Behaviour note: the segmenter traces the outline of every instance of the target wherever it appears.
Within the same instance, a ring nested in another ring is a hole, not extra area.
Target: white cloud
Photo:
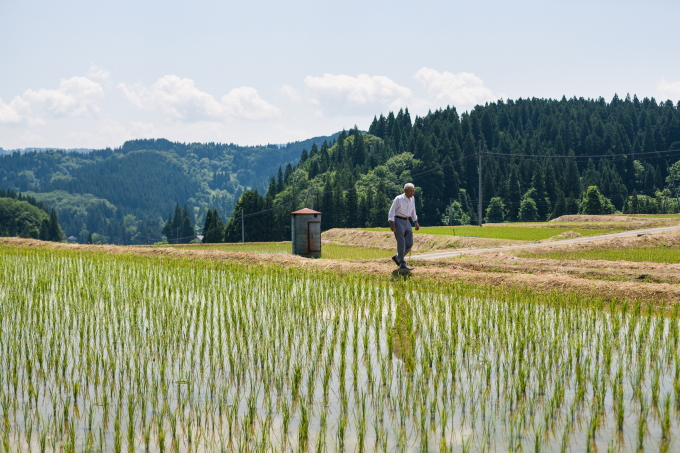
[[[281,91],[282,96],[283,95],[290,100],[290,101],[295,102],[299,101],[301,98],[300,94],[297,89],[289,85],[283,85],[283,86],[280,91]]]
[[[357,77],[342,75],[325,74],[321,77],[307,76],[304,81],[307,89],[309,102],[320,107],[324,114],[335,115],[374,114],[383,108],[397,109],[408,105],[409,102],[414,102],[412,91],[407,87],[402,86],[385,76],[370,76],[362,73]]]
[[[110,72],[103,69],[103,68],[96,65],[92,65],[88,73],[88,77],[93,79],[98,80],[107,88],[111,88]]]
[[[194,81],[186,78],[182,79],[175,75],[166,75],[153,84],[148,88],[140,84],[128,86],[122,83],[118,85],[124,95],[132,104],[141,109],[156,110],[171,117],[188,121],[198,121],[219,118],[265,119],[275,117],[280,114],[279,110],[274,106],[261,99],[255,89],[250,87],[244,87],[233,89],[218,102],[213,96],[196,88]]]
[[[275,137],[278,143],[288,143],[307,139],[313,135],[306,130],[289,128],[283,124],[277,124],[272,127],[270,134]]]
[[[677,101],[680,100],[680,81],[674,82],[668,82],[663,78],[657,87],[663,99],[669,99]]]
[[[0,98],[0,124],[17,124],[29,120],[28,116],[31,112],[30,108],[30,104],[17,95],[9,104],[4,103]]]
[[[250,87],[239,87],[231,90],[227,95],[223,96],[222,101],[226,114],[233,117],[254,120],[259,120],[279,117],[280,113],[279,109],[272,105],[262,99],[254,88]]]
[[[100,84],[85,77],[72,77],[70,80],[62,79],[59,89],[54,90],[40,89],[36,91],[28,89],[24,94],[22,98],[26,101],[40,103],[44,104],[45,108],[57,116],[77,117],[82,116],[90,116],[99,112],[99,108],[97,102],[104,97],[104,92]]]
[[[496,100],[503,96],[496,95],[488,88],[484,84],[482,79],[471,73],[464,72],[455,74],[446,71],[441,73],[436,70],[425,67],[422,67],[413,77],[426,88],[430,97],[437,103],[449,103],[459,109],[472,109],[475,105]]]

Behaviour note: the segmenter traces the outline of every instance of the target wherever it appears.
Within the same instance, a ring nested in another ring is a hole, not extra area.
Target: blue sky
[[[242,144],[281,143],[327,134],[356,125],[365,130],[375,114],[408,106],[412,114],[426,114],[428,110],[453,105],[460,111],[497,98],[540,97],[606,97],[632,95],[680,101],[680,36],[677,32],[680,1],[571,1],[476,1],[376,1],[370,2],[274,1],[84,1],[0,0],[0,146],[6,149],[30,147],[116,147],[128,139],[165,137],[172,140],[232,142]]]

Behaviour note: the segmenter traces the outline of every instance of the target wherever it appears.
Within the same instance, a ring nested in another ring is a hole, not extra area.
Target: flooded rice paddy
[[[0,451],[74,451],[153,452],[228,451],[494,451],[677,451],[680,431],[680,375],[678,310],[669,308],[662,317],[643,306],[584,301],[558,294],[540,297],[508,290],[475,290],[459,284],[441,285],[257,266],[248,267],[214,262],[1,248],[0,261]]]

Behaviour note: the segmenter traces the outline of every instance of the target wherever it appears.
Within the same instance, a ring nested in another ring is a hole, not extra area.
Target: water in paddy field
[[[0,258],[0,447],[5,451],[314,451],[608,451],[677,451],[680,432],[680,362],[678,358],[679,323],[676,317],[651,317],[630,306],[625,312],[574,307],[556,296],[532,300],[521,294],[510,295],[505,302],[474,297],[453,287],[419,287],[414,284],[381,282],[296,271],[155,260],[5,251]]]

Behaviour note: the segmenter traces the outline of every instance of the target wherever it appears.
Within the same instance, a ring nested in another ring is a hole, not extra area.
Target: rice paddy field
[[[170,246],[177,248],[184,248],[198,250],[221,250],[233,252],[243,252],[263,254],[291,254],[291,242],[271,242],[269,243],[245,243],[213,244],[195,244],[183,246]],[[335,244],[322,244],[322,258],[331,259],[368,259],[387,258],[393,256],[395,251],[372,247],[359,247]]]
[[[366,452],[678,451],[680,431],[680,326],[678,305],[656,307],[586,299],[563,293],[540,294],[503,288],[385,278],[194,259],[20,247],[0,247],[0,451],[50,452],[107,451],[117,452],[330,451]]]
[[[517,253],[517,255],[522,257],[537,258],[543,258],[565,260],[576,260],[580,259],[591,260],[599,260],[616,261],[620,260],[636,262],[644,262],[667,263],[671,264],[680,263],[680,251],[677,246],[661,246],[657,247],[621,248],[608,248],[581,250],[545,252],[544,253],[530,252]]]

